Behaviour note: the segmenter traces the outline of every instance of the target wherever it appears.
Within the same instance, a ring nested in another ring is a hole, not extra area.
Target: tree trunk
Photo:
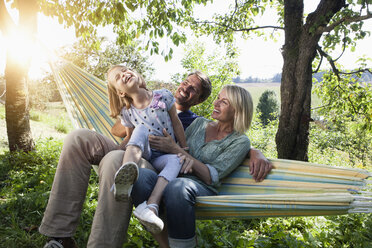
[[[303,1],[293,0],[286,0],[284,7],[285,11],[284,15],[285,31],[285,42],[282,53],[284,62],[282,71],[281,92],[281,111],[279,119],[279,125],[276,138],[278,157],[281,158],[308,161],[309,129],[309,124],[311,117],[312,64],[316,54],[316,51],[321,34],[314,31],[321,26],[326,26],[335,13],[339,11],[345,4],[345,0],[321,0],[316,11],[309,15],[305,24],[303,24]]]
[[[6,85],[6,116],[7,130],[10,152],[19,149],[26,151],[30,151],[34,148],[34,144],[31,133],[29,118],[29,104],[27,83],[28,79],[28,71],[30,62],[29,51],[21,53],[22,57],[16,56],[23,47],[14,47],[8,47],[5,73]],[[18,0],[19,14],[19,25],[18,32],[21,30],[25,31],[25,36],[31,37],[36,32],[37,20],[37,0]],[[26,39],[25,42],[29,42]]]

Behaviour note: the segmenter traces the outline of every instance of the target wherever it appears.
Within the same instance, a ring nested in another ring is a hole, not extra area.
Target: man
[[[79,129],[70,133],[65,139],[46,210],[41,224],[38,231],[49,238],[46,248],[51,247],[67,248],[76,246],[72,238],[76,230],[86,195],[91,169],[91,164],[99,164],[99,191],[98,200],[87,247],[121,247],[125,240],[132,209],[132,201],[122,202],[116,201],[113,194],[110,190],[114,182],[114,175],[121,165],[124,151],[118,150],[118,146],[110,139],[93,131],[84,129]],[[175,93],[176,107],[179,112],[179,117],[185,128],[199,116],[190,111],[190,107],[198,104],[207,99],[211,92],[211,84],[209,78],[201,72],[193,72],[180,85]],[[252,148],[250,154],[251,159],[250,166],[252,175],[256,180],[261,181],[271,169],[271,165],[266,159],[261,152]],[[151,144],[154,148],[171,153],[173,148],[173,141],[166,132],[164,137],[150,137]],[[112,134],[122,137],[125,133],[119,121],[112,128]],[[140,167],[149,167],[146,163],[142,163]]]

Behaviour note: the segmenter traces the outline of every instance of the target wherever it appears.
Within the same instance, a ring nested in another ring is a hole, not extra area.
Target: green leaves
[[[330,72],[323,76],[323,81],[320,83],[315,85],[314,91],[322,98],[325,105],[322,109],[319,110],[322,115],[329,115],[331,112],[333,117],[339,120],[342,118],[346,120],[359,120],[365,129],[372,131],[372,84],[360,82],[361,72],[355,75],[351,74],[345,74],[339,79],[334,73]]]
[[[265,90],[259,99],[256,110],[259,114],[259,118],[264,127],[265,126],[270,122],[278,118],[279,106],[277,97],[275,91],[271,90]]]
[[[224,52],[223,49],[208,52],[205,43],[196,42],[187,44],[185,51],[185,54],[181,62],[186,73],[173,75],[173,81],[177,83],[181,82],[190,72],[197,70],[201,71],[207,75],[210,79],[213,87],[211,96],[204,102],[196,106],[192,107],[192,111],[201,116],[208,118],[210,118],[213,108],[213,101],[223,86],[232,83],[232,78],[239,74],[239,70],[237,60],[238,53],[233,46],[226,47]]]

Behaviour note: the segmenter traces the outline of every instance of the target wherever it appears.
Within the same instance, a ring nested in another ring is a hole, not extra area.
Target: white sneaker
[[[114,184],[112,188],[116,200],[119,201],[124,201],[128,200],[132,190],[133,184],[138,178],[139,171],[138,170],[138,166],[133,162],[128,162],[124,164],[123,164],[116,173],[115,175]]]
[[[145,227],[148,231],[154,234],[160,233],[163,229],[164,228],[164,224],[162,220],[152,211],[148,207],[146,202],[143,202],[143,203],[137,206],[133,213]]]

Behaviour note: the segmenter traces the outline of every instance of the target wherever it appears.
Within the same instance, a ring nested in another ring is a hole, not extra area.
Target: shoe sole
[[[146,221],[142,219],[141,218],[135,211],[133,213],[135,216],[145,228],[148,231],[153,234],[157,234],[161,232],[162,230],[163,229],[159,227],[159,226],[154,223]]]
[[[115,175],[115,186],[116,190],[115,195],[115,199],[118,201],[124,201],[128,200],[130,192],[129,192],[134,182],[137,180],[138,176],[138,170],[137,166],[133,163],[129,163],[129,164],[124,165],[119,169]]]

